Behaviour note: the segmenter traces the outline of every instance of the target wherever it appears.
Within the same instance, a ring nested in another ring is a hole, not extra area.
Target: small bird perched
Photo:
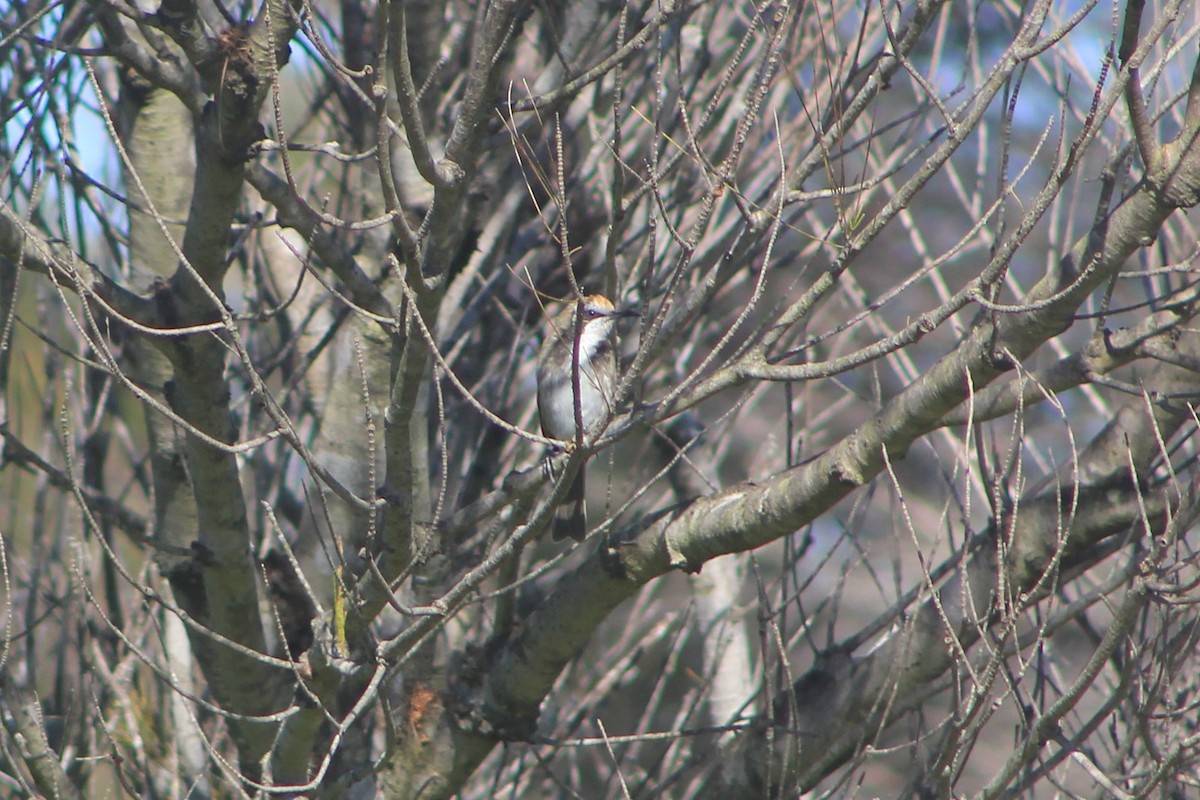
[[[634,313],[616,311],[611,301],[600,295],[587,295],[555,315],[540,350],[538,362],[538,405],[542,431],[546,436],[567,441],[575,441],[577,409],[586,435],[594,436],[602,432],[613,414],[618,377],[614,333],[616,319]],[[585,467],[581,466],[559,509],[552,526],[553,539],[559,540],[568,536],[580,542],[586,537],[585,492]],[[573,376],[576,356],[578,360],[578,397],[576,397]],[[581,326],[576,347],[577,315]]]

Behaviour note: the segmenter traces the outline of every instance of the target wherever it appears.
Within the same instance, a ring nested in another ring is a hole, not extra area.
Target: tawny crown
[[[588,295],[583,297],[585,311],[604,314],[610,314],[614,312],[615,308],[612,302],[607,298],[602,295],[596,294]]]

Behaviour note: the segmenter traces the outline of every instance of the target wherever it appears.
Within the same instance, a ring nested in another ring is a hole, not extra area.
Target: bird
[[[537,378],[537,397],[541,429],[545,436],[570,442],[576,441],[576,413],[577,409],[586,435],[595,436],[602,432],[613,415],[618,376],[615,334],[616,320],[635,314],[631,311],[617,311],[610,300],[599,294],[583,296],[554,315],[539,352]],[[586,536],[585,485],[585,466],[581,465],[552,522],[552,538],[557,541],[569,537],[581,542]],[[578,359],[578,399],[575,395],[574,367]],[[580,326],[576,343],[577,321]]]

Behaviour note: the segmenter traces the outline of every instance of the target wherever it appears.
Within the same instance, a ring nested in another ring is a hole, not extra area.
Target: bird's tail
[[[585,470],[581,467],[561,504],[556,511],[555,517],[552,524],[552,535],[555,542],[569,537],[577,541],[583,541],[586,536],[587,528],[585,504]]]

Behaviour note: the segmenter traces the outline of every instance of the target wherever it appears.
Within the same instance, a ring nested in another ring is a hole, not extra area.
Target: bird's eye
[[[597,318],[603,316],[602,312],[596,309],[586,309],[587,315],[592,318]]]

